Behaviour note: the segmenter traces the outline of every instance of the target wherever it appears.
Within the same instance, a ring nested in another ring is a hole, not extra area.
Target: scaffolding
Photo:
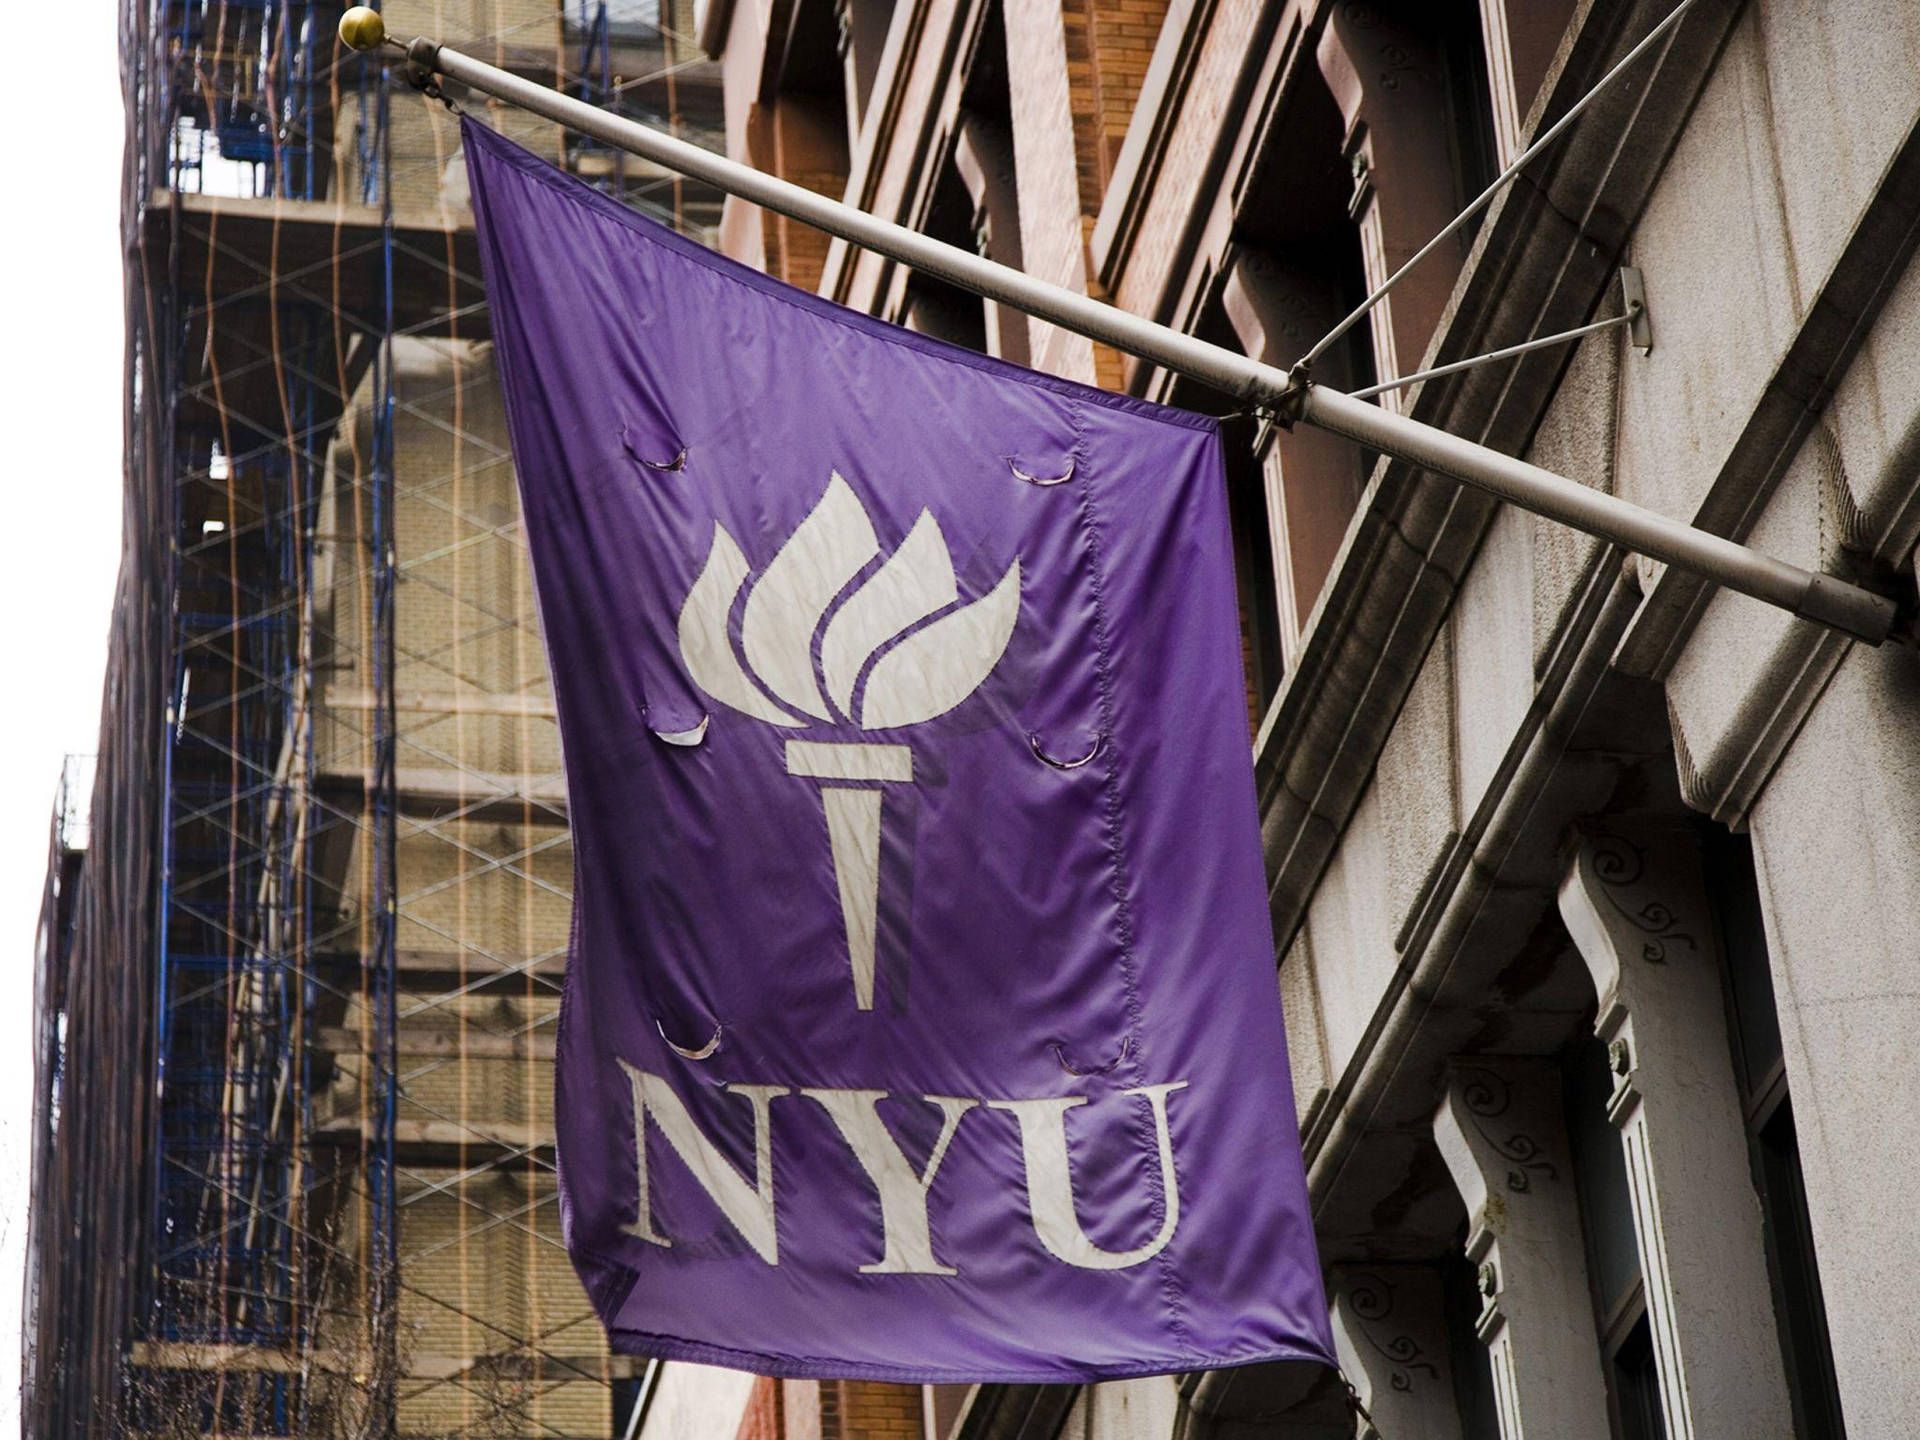
[[[570,919],[571,857],[563,782],[454,120],[405,88],[397,65],[337,46],[339,4],[321,0],[122,0],[123,81],[129,128],[123,236],[128,268],[127,525],[90,847],[56,845],[38,974],[40,1109],[25,1341],[29,1433],[602,1436],[621,1433],[639,1372],[609,1353],[559,1242],[550,1121],[552,1038]],[[719,146],[719,75],[691,43],[692,0],[387,0],[390,24],[441,33],[511,69]],[[624,201],[710,239],[720,197],[568,140],[527,116],[477,113]]]

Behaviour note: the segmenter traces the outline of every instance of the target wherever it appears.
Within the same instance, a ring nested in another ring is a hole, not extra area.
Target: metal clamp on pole
[[[1504,454],[1311,382],[1303,365],[1290,373],[995,262],[615,115],[421,37],[404,46],[388,36],[377,12],[354,6],[340,20],[341,39],[362,52],[385,45],[404,50],[409,64],[450,79],[927,274],[1183,375],[1251,405],[1276,409],[1287,423],[1304,423],[1346,436],[1396,458],[1499,496],[1521,507],[1675,566],[1862,641],[1877,646],[1891,634],[1897,617],[1895,602],[1834,577],[1805,570]]]

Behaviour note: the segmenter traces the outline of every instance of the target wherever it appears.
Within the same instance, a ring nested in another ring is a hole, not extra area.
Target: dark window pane
[[[1277,591],[1264,475],[1252,451],[1256,428],[1248,419],[1234,419],[1222,425],[1243,645],[1252,723],[1255,730],[1280,684],[1284,667],[1280,632]]]
[[[611,1396],[612,1434],[613,1440],[625,1440],[633,1417],[634,1408],[639,1403],[642,1387],[640,1380],[615,1379],[611,1384]]]
[[[1460,202],[1463,207],[1490,183],[1499,170],[1482,23],[1477,3],[1449,5],[1443,42],[1447,68],[1449,110],[1448,123],[1453,146]],[[1469,222],[1468,236],[1477,234],[1481,216]]]
[[[1660,1398],[1660,1390],[1648,1319],[1644,1313],[1621,1342],[1614,1354],[1612,1364],[1619,1440],[1665,1440],[1666,1430]]]
[[[1750,843],[1747,838],[1714,827],[1706,832],[1703,854],[1706,884],[1716,913],[1729,985],[1737,1069],[1748,1108],[1766,1087],[1781,1059],[1782,1047]]]
[[[1782,1101],[1756,1139],[1755,1152],[1775,1295],[1775,1307],[1795,1415],[1797,1440],[1841,1440],[1845,1436],[1790,1101]]]
[[[1569,1143],[1572,1151],[1598,1315],[1602,1327],[1609,1322],[1641,1280],[1635,1226],[1620,1137],[1605,1114],[1613,1083],[1604,1044],[1589,1032],[1588,1037],[1573,1047],[1563,1068]]]
[[[1488,1350],[1475,1331],[1483,1300],[1477,1285],[1477,1268],[1464,1254],[1466,1231],[1462,1228],[1460,1249],[1442,1265],[1446,1324],[1456,1404],[1463,1440],[1499,1440],[1500,1432]]]

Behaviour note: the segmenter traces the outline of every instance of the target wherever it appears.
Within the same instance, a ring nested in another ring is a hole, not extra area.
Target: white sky
[[[0,795],[0,1135],[0,1436],[17,1435],[20,1262],[26,1219],[32,1096],[31,1014],[33,941],[46,865],[50,811],[65,753],[95,750],[110,603],[119,552],[122,300],[117,238],[122,115],[119,95],[115,0],[83,0],[48,11],[0,85],[0,135],[8,136],[0,214],[0,324],[0,424],[6,495],[0,515]]]

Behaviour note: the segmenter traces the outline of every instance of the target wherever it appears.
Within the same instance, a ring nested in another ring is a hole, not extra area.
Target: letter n
[[[739,1233],[770,1266],[778,1264],[777,1231],[769,1113],[771,1099],[790,1093],[787,1086],[728,1084],[726,1091],[746,1097],[752,1108],[755,1139],[754,1178],[750,1184],[700,1130],[679,1097],[663,1078],[619,1061],[632,1086],[638,1185],[637,1221],[622,1230],[650,1243],[670,1248],[672,1241],[655,1229],[651,1213],[647,1148],[646,1121],[648,1114],[697,1183]]]

